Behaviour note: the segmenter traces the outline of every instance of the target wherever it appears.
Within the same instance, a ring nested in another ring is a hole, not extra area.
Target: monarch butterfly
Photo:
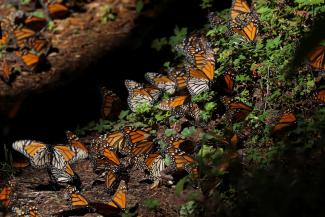
[[[112,149],[121,153],[122,154],[126,154],[130,151],[125,141],[125,138],[123,133],[119,131],[116,131],[112,133],[103,134],[105,135],[100,136],[99,140],[103,143],[105,147]]]
[[[34,37],[29,39],[25,42],[25,47],[38,53],[42,54],[46,56],[49,52],[52,46],[49,40],[48,40],[44,38],[38,37]]]
[[[14,185],[11,181],[8,181],[8,182],[2,189],[0,193],[0,205],[1,205],[0,207],[4,207],[2,208],[6,209],[11,205],[12,201],[12,193]]]
[[[30,29],[23,27],[19,28],[17,28],[11,32],[9,34],[6,39],[6,41],[5,45],[9,48],[17,49],[22,48],[24,48],[24,45],[25,41],[35,36],[36,34],[36,32]]]
[[[210,90],[210,82],[212,82],[214,78],[215,63],[214,54],[210,44],[204,36],[196,34],[192,34],[184,39],[183,44],[181,49],[185,54],[191,65],[186,67],[187,75],[187,87],[191,95],[196,95],[203,91]]]
[[[167,145],[164,149],[165,149],[165,152],[174,153],[193,153],[195,147],[194,144],[189,141],[183,139],[176,135],[177,136],[167,137],[163,136],[161,141]]]
[[[172,97],[168,99],[160,101],[158,105],[157,105],[159,109],[168,111],[173,110],[176,108],[185,104],[188,103],[190,98],[189,95],[180,95],[182,96],[178,96]]]
[[[172,114],[174,115],[191,117],[192,118],[196,121],[198,121],[200,118],[200,113],[201,111],[198,105],[195,103],[190,102],[190,103],[185,104],[178,107],[173,110],[172,109]]]
[[[244,37],[247,40],[251,42],[255,42],[257,38],[258,30],[258,23],[256,14],[250,8],[248,4],[245,0],[235,0],[232,2],[231,13],[230,12],[231,19],[231,23],[232,21],[231,27],[234,32],[238,33]]]
[[[71,149],[76,151],[76,157],[80,159],[84,159],[88,157],[88,151],[86,147],[83,143],[81,143],[79,139],[75,134],[70,131],[66,131],[66,134],[68,142],[71,148]]]
[[[209,71],[205,72],[197,68],[189,67],[187,67],[188,72],[187,87],[187,88],[191,95],[197,95],[201,93],[202,92],[210,90],[210,87],[212,83],[214,77],[215,76],[210,73],[214,73],[214,65],[210,64],[212,62],[208,62],[209,65],[211,65],[211,67],[209,67]],[[209,73],[209,78],[207,74],[207,73]]]
[[[2,80],[8,84],[11,82],[15,71],[14,65],[15,67],[16,61],[12,59],[10,59],[9,53],[9,55],[5,55],[3,58],[0,70],[0,76]]]
[[[225,97],[222,100],[225,105],[227,109],[225,117],[233,122],[240,122],[244,120],[247,116],[253,109],[253,108],[244,103],[236,101],[230,100],[229,98]]]
[[[213,80],[214,76],[214,67],[215,63],[214,52],[212,49],[210,44],[207,39],[204,35],[192,34],[191,35],[184,39],[183,45],[186,53],[186,55],[191,64],[192,65],[202,71],[206,77],[210,80]]]
[[[173,81],[175,82],[176,86],[176,90],[178,91],[182,90],[186,88],[186,79],[187,81],[186,71],[184,69],[180,68],[171,68],[167,73],[168,77]]]
[[[68,8],[64,5],[60,3],[53,2],[46,0],[40,0],[40,2],[42,5],[48,17],[54,19],[62,19],[68,16],[69,14],[70,13]]]
[[[151,84],[157,88],[170,94],[174,94],[176,90],[176,83],[168,77],[168,76],[157,73],[151,72],[149,72],[145,74],[145,76],[146,80],[151,83]]]
[[[166,167],[165,161],[163,157],[160,153],[154,153],[145,155],[144,154],[144,158],[138,158],[142,160],[139,163],[140,167],[144,170],[147,170],[151,176],[147,177],[151,180],[159,180],[161,176],[160,172],[164,170],[167,166]]]
[[[233,93],[235,81],[234,83],[234,74],[229,70],[228,70],[217,78],[217,84],[220,89],[221,92],[229,95]]]
[[[38,56],[38,55],[32,53],[27,51],[28,52],[24,52],[16,51],[16,56],[17,54],[18,59],[21,63],[23,68],[31,72],[34,72],[38,70],[38,67],[42,61],[44,57],[43,55]]]
[[[63,169],[59,169],[55,167],[50,167],[49,169],[49,173],[52,180],[59,183],[69,183],[73,184],[79,188],[80,186],[80,179],[78,175],[73,171],[70,165],[70,164],[67,163]]]
[[[112,192],[112,191],[118,182],[119,180],[120,182],[123,178],[128,179],[128,170],[121,161],[117,154],[113,151],[107,148],[105,148],[103,154],[109,162],[108,170],[105,174],[105,185],[109,193]]]
[[[112,207],[117,208],[124,210],[126,208],[126,204],[127,200],[126,195],[127,189],[126,184],[124,180],[123,179],[120,183],[118,188],[116,192],[112,198],[111,201],[107,202],[106,204]]]
[[[197,175],[198,172],[196,167],[195,164],[197,163],[195,159],[189,155],[185,153],[173,153],[168,156],[170,156],[173,163],[172,165],[175,171],[176,170],[185,170],[189,173],[195,175]]]
[[[313,97],[314,99],[315,100],[320,103],[324,104],[325,102],[325,89],[319,89],[321,90],[317,90]]]
[[[283,113],[274,127],[273,126],[272,132],[274,133],[279,132],[283,130],[288,127],[295,125],[296,121],[297,120],[295,115],[292,111],[288,110]]]
[[[1,17],[0,20],[0,38],[1,40],[5,32],[6,33],[12,31],[12,30],[14,27],[14,26],[11,20],[6,17]]]
[[[41,31],[47,24],[47,19],[39,17],[33,16],[29,16],[25,18],[24,22],[23,22],[25,27],[34,31],[37,32]]]
[[[143,154],[148,153],[152,151],[154,147],[154,144],[151,137],[150,136],[150,132],[147,132],[152,128],[144,129],[146,130],[137,129],[133,129],[129,127],[125,127],[123,130],[123,132],[127,141],[131,148],[131,149],[130,153],[135,156],[137,156]]]
[[[162,92],[158,89],[148,86],[145,87],[144,85],[131,80],[125,80],[125,84],[127,88],[129,93],[128,99],[128,104],[130,108],[134,113],[139,104],[145,103],[151,105],[153,105],[158,99]]]
[[[103,101],[102,105],[102,109],[101,112],[102,118],[107,118],[111,116],[112,116],[112,112],[114,109],[114,105],[120,104],[120,99],[113,91],[109,90],[104,87],[102,87],[102,91],[101,89]]]
[[[151,152],[155,147],[155,143],[152,141],[142,141],[144,142],[139,142],[133,146],[130,153],[135,156],[138,156],[142,154],[147,154]]]
[[[12,144],[13,149],[21,153],[27,157],[31,162],[32,166],[37,168],[54,167],[61,170],[64,169],[67,163],[72,163],[77,160],[82,159],[83,155],[83,150],[73,146],[57,145],[55,146],[46,144],[41,142],[30,140],[19,140]]]
[[[147,128],[143,130],[139,129],[134,129],[131,127],[125,127],[122,131],[126,139],[126,140],[131,147],[132,147],[136,144],[140,142],[147,141],[151,141],[152,139],[150,136],[150,132],[151,128]]]
[[[311,67],[315,69],[321,70],[325,70],[325,64],[324,60],[325,56],[325,46],[317,46],[313,51],[308,54],[308,57]]]
[[[209,12],[207,17],[209,22],[210,27],[213,27],[211,28],[217,27],[217,26],[225,23],[225,20],[219,16],[218,17],[215,13],[211,12]]]
[[[76,207],[81,207],[88,206],[89,204],[88,200],[82,195],[81,194],[75,187],[70,186],[68,187],[69,195],[69,200],[71,204],[71,206]]]
[[[236,22],[236,19],[239,15],[247,13],[251,13],[251,10],[246,0],[233,0],[232,4],[231,11],[230,15],[233,22]]]

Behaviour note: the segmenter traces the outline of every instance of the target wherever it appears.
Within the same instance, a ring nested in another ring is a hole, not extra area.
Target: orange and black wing
[[[30,140],[20,140],[13,143],[12,146],[16,151],[18,151],[27,157],[30,161],[33,167],[42,168],[49,166],[50,162],[50,155],[47,144],[41,142]]]
[[[109,134],[106,134],[100,138],[103,140],[103,141],[106,147],[110,149],[114,149],[114,150],[119,152],[123,154],[125,154],[129,152],[129,150],[126,144],[125,143],[125,137],[123,133],[119,131],[114,132]]]
[[[168,76],[171,80],[175,82],[177,91],[178,90],[182,90],[186,88],[186,83],[187,77],[186,73],[183,69],[173,68],[167,72]]]
[[[321,90],[317,90],[314,94],[314,97],[313,97],[316,102],[323,104],[325,104],[325,89],[319,89]]]
[[[12,191],[12,187],[8,184],[9,185],[5,185],[2,189],[0,193],[0,203],[1,207],[6,208],[4,209],[8,208],[8,207],[11,203],[12,202],[10,198],[11,196]]]
[[[189,102],[189,95],[181,95],[183,96],[179,96],[168,98],[170,99],[163,100],[159,102],[158,107],[159,109],[168,111],[173,110],[178,107],[184,105]]]
[[[123,211],[126,207],[126,202],[127,204],[126,197],[127,189],[125,181],[122,180],[116,192],[110,202],[107,202],[108,205],[113,207],[122,209]]]
[[[230,15],[233,22],[237,21],[236,20],[236,17],[241,14],[250,13],[251,11],[251,10],[246,0],[233,0],[231,9],[231,13]]]
[[[40,63],[41,63],[42,57],[30,52],[21,52],[17,51],[16,54],[21,63],[23,68],[29,71],[33,72],[37,70]]]
[[[135,156],[138,156],[143,154],[147,154],[149,153],[154,149],[155,143],[151,141],[143,141],[145,142],[140,142],[135,145],[131,150],[131,154]]]
[[[119,178],[116,173],[113,172],[115,171],[109,170],[108,170],[105,175],[105,186],[108,190],[112,190],[116,184],[119,179]]]
[[[37,32],[41,31],[47,24],[47,19],[39,17],[33,16],[28,16],[24,21],[24,26],[27,27],[27,28]]]
[[[323,70],[325,70],[325,64],[324,60],[325,56],[325,46],[317,46],[313,51],[308,54],[308,58],[311,66],[316,69]]]
[[[138,143],[141,142],[151,140],[150,138],[150,134],[149,130],[151,129],[140,130],[142,129],[133,129],[130,127],[125,127],[123,130],[123,134],[124,134],[127,141],[131,147],[132,147]]]
[[[75,160],[82,159],[84,159],[88,157],[88,150],[85,144],[83,144],[77,136],[78,135],[76,135],[70,131],[66,131],[66,134],[69,145],[71,150],[75,152],[76,154]]]
[[[297,120],[296,116],[293,112],[289,111],[285,111],[287,112],[284,112],[275,126],[273,127],[272,132],[274,133],[279,132],[291,126],[295,125]]]
[[[235,84],[234,75],[230,70],[228,71],[227,71],[218,77],[217,82],[218,86],[220,89],[222,93],[228,94],[232,94],[234,89]]]
[[[109,162],[115,166],[120,166],[121,164],[121,162],[117,154],[113,151],[107,148],[105,148],[103,152],[103,156],[105,156]]]
[[[102,105],[101,114],[102,118],[107,118],[112,116],[114,114],[112,114],[118,105],[120,105],[120,99],[113,91],[109,90],[104,87],[103,86],[101,91],[102,95]]]
[[[69,14],[70,13],[68,8],[65,5],[58,3],[47,4],[47,10],[48,16],[52,18],[53,19],[61,19],[66,18]]]
[[[197,163],[195,159],[189,155],[183,153],[181,154],[175,154],[172,158],[174,165],[173,165],[176,170],[185,170],[190,173],[195,174],[197,171],[197,169],[195,169],[194,164],[196,164]]]
[[[70,196],[69,194],[69,198],[71,205],[71,206],[76,207],[84,207],[89,205],[89,203],[87,199],[74,187],[70,187],[69,192]]]
[[[244,24],[244,26],[238,27],[240,28],[234,27],[233,30],[234,32],[238,33],[242,36],[248,41],[251,42],[255,42],[257,38],[258,34],[258,27],[257,23],[253,21],[250,21],[246,23],[248,24]]]
[[[253,108],[246,104],[241,102],[224,100],[225,105],[227,109],[227,112],[225,113],[229,114],[230,118],[232,122],[240,122],[244,120],[247,116],[253,109]]]
[[[171,94],[175,93],[176,89],[176,83],[168,77],[168,76],[157,73],[151,72],[149,72],[145,74],[145,76],[146,80],[151,83],[155,87],[168,93]]]

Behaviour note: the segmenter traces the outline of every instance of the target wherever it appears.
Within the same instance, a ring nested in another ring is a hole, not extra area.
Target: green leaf
[[[185,183],[187,182],[188,178],[186,175],[185,177],[184,177],[177,182],[175,190],[176,190],[176,195],[177,195],[179,196],[182,191],[183,191]]]
[[[164,132],[167,137],[170,137],[175,135],[178,133],[173,129],[166,129],[165,132]]]
[[[151,45],[151,48],[155,49],[156,51],[160,51],[162,48],[163,47],[167,45],[168,43],[168,41],[166,37],[161,38],[159,40],[159,38],[154,40]]]
[[[144,4],[143,0],[137,0],[136,3],[136,12],[139,13],[141,12],[144,6]]]
[[[128,114],[129,114],[130,110],[122,110],[119,115],[118,118],[120,120],[124,119]]]
[[[171,36],[169,39],[169,44],[173,47],[174,47],[178,44],[179,44],[183,41],[187,34],[187,28],[185,27],[181,28],[180,29],[177,25],[174,30],[174,36]]]
[[[181,131],[181,135],[185,137],[185,138],[189,137],[195,133],[196,132],[196,128],[192,126],[193,127],[188,127],[184,128],[182,132]]]

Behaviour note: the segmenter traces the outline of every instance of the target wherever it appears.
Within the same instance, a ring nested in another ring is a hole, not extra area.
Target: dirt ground
[[[70,209],[65,187],[60,188],[60,190],[55,191],[48,185],[49,179],[46,169],[36,169],[30,166],[22,170],[15,178],[16,185],[13,196],[15,206],[25,205],[38,207],[37,208],[41,216],[53,216],[53,215]],[[175,196],[175,191],[174,187],[161,186],[155,189],[150,189],[151,183],[145,182],[144,179],[144,174],[138,170],[134,170],[130,172],[131,177],[128,184],[127,199],[127,208],[138,207],[135,212],[139,216],[178,216],[179,203],[176,201],[179,200]],[[80,177],[82,183],[81,192],[90,202],[102,202],[109,201],[110,195],[104,190],[104,183],[93,185],[93,181],[96,179],[97,175],[93,173],[90,161],[86,160],[82,160],[73,165],[74,170]],[[158,199],[160,202],[160,206],[156,209],[150,209],[144,206],[143,200],[148,199]],[[101,216],[95,213],[90,213],[83,216]],[[6,216],[13,216],[11,213]]]
[[[23,72],[19,74],[13,82],[9,85],[0,80],[0,101],[1,103],[0,112],[5,113],[11,110],[14,105],[32,92],[38,91],[42,91],[57,87],[66,83],[88,71],[95,64],[99,57],[120,45],[134,26],[134,22],[138,15],[135,9],[135,0],[95,0],[84,5],[83,10],[74,12],[67,18],[61,20],[57,19],[53,21],[55,24],[55,29],[50,31],[46,30],[44,33],[46,37],[51,38],[53,51],[47,58],[51,67],[47,70],[39,73],[33,73]],[[111,6],[113,13],[117,16],[114,21],[103,22],[103,8]],[[1,16],[5,16],[16,10],[15,8],[3,3],[7,0],[0,0],[0,12]]]

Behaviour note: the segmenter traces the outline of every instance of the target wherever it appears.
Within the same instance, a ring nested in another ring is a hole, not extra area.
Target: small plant
[[[182,205],[180,209],[179,214],[182,217],[192,217],[197,216],[197,205],[195,201],[188,201],[188,202]]]
[[[213,0],[202,0],[201,5],[200,5],[202,9],[206,9],[212,7],[212,4]]]
[[[187,34],[187,28],[183,27],[184,28],[179,28],[177,25],[174,30],[174,35],[169,37],[170,38],[165,37],[159,38],[156,39],[152,42],[151,47],[156,50],[159,51],[164,47],[168,45],[171,46],[173,52],[177,51],[174,49],[176,45],[180,44],[186,36]]]
[[[101,18],[101,22],[104,24],[110,21],[114,21],[115,20],[117,16],[115,12],[114,14],[112,7],[111,6],[107,4],[107,5],[102,6],[100,9]]]
[[[143,203],[144,203],[144,205],[150,209],[155,210],[159,208],[160,204],[160,200],[155,198],[148,198],[146,199],[145,199]]]

